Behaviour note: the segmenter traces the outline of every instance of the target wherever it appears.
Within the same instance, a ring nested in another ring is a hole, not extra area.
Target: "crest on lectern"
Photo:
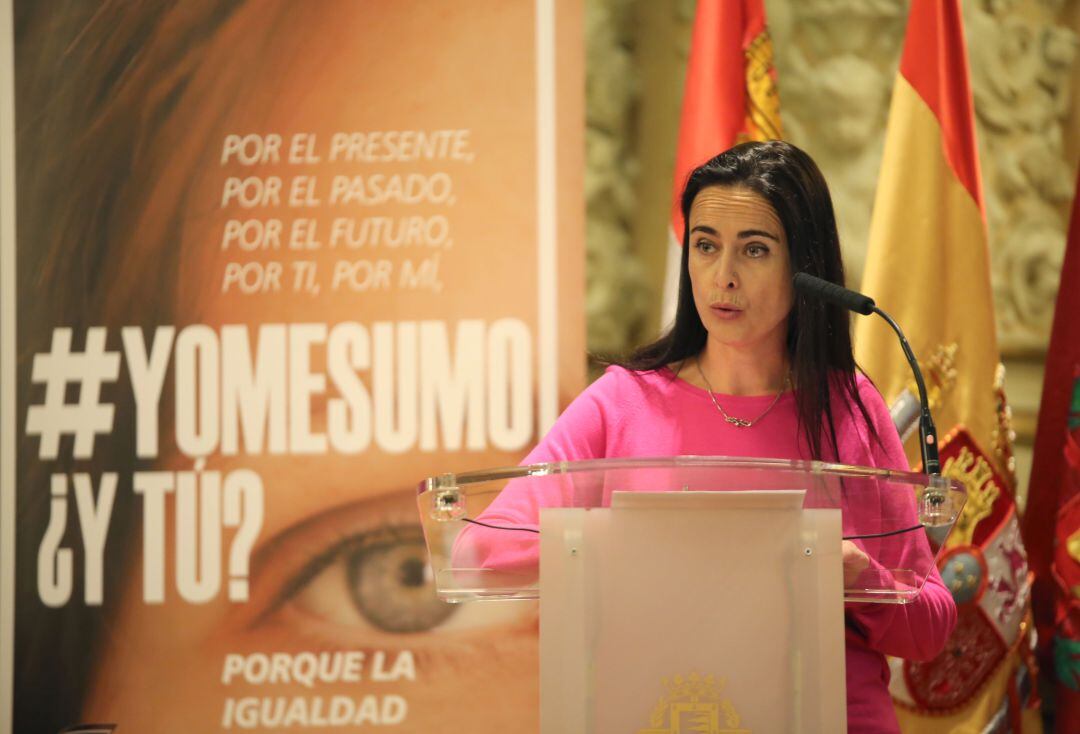
[[[694,672],[687,675],[676,675],[672,678],[665,678],[660,681],[666,693],[659,699],[650,716],[650,727],[638,730],[638,734],[752,734],[752,729],[740,728],[741,718],[731,701],[723,697],[722,693],[726,681],[711,674],[704,675]]]

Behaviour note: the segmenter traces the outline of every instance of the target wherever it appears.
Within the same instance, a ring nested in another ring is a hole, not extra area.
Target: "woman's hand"
[[[842,555],[844,584],[845,588],[849,588],[854,585],[856,580],[860,575],[864,571],[870,566],[870,557],[854,543],[848,540],[842,540]]]

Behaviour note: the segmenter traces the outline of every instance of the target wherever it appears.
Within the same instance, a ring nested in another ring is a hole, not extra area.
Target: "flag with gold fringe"
[[[903,732],[1041,731],[1031,652],[1030,575],[1014,499],[1015,483],[1010,429],[994,320],[986,226],[964,36],[958,0],[913,0],[892,99],[883,159],[872,217],[867,264],[861,289],[901,324],[920,360],[939,432],[942,473],[962,481],[968,492],[967,504],[948,540],[939,566],[959,608],[958,624],[944,651],[931,662],[891,660],[891,690]],[[917,391],[894,336],[879,320],[861,319],[856,330],[856,358],[887,399],[913,465],[918,462]]]
[[[698,0],[686,76],[675,168],[669,244],[664,287],[661,325],[671,324],[675,312],[683,225],[679,201],[687,177],[694,168],[737,143],[749,140],[780,139],[782,135],[772,42],[767,29],[764,0]]]
[[[1049,346],[1034,451],[1033,469],[1022,529],[1034,575],[1033,604],[1039,639],[1055,679],[1055,729],[1063,734],[1080,728],[1080,318],[1080,198],[1080,184],[1078,180]]]

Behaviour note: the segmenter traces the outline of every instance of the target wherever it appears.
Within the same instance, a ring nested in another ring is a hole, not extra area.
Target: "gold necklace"
[[[748,428],[752,427],[771,411],[785,391],[790,379],[790,368],[787,374],[781,389],[767,408],[762,413],[752,420],[747,420],[729,415],[721,406],[711,388],[711,386],[700,365],[700,359],[695,357],[695,363],[699,373],[706,386],[707,391],[714,405],[728,423],[741,428]]]

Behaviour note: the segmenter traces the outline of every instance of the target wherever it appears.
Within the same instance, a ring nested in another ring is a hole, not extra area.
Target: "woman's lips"
[[[719,318],[723,320],[733,320],[741,317],[743,313],[742,309],[731,306],[725,306],[716,305],[710,306],[710,310]]]

